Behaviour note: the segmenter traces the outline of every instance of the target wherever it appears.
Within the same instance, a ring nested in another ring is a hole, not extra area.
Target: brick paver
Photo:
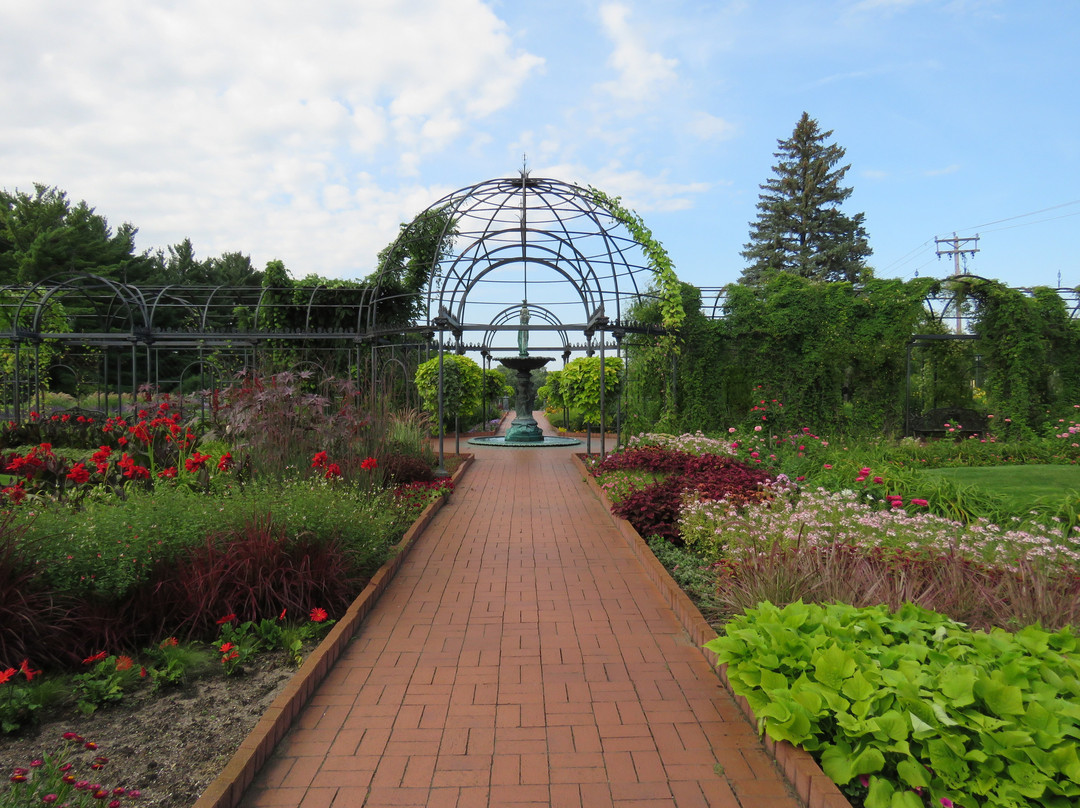
[[[715,675],[654,587],[569,459],[574,448],[517,449],[474,446],[476,459],[459,487],[418,540],[380,601],[248,791],[243,808],[374,808],[410,806],[461,808],[548,806],[555,808],[719,808],[800,805]]]

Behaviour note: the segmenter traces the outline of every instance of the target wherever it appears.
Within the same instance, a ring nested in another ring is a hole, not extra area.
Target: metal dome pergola
[[[653,298],[653,273],[642,247],[613,213],[599,204],[592,190],[554,179],[536,178],[523,169],[517,177],[492,179],[460,189],[433,203],[402,231],[390,255],[413,255],[418,241],[431,240],[430,223],[438,222],[437,247],[422,268],[428,278],[420,303],[422,314],[415,328],[437,340],[441,370],[444,350],[479,352],[487,366],[495,353],[517,351],[514,335],[526,330],[531,353],[557,352],[565,361],[574,351],[599,352],[602,368],[607,349],[619,352],[627,333],[656,334],[661,329],[632,320],[632,305]],[[380,323],[380,309],[394,297],[384,290],[392,285],[377,276],[368,326],[373,353],[378,350],[378,338],[388,332]],[[441,451],[441,376],[440,372],[440,455]]]

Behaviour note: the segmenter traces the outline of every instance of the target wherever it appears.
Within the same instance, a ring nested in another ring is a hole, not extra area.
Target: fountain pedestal
[[[534,389],[531,374],[533,370],[540,368],[552,361],[552,357],[526,356],[498,358],[502,365],[517,373],[515,407],[516,414],[505,436],[506,442],[521,443],[543,443],[544,437],[536,421],[531,414],[535,390]]]
[[[468,444],[483,446],[520,447],[539,448],[577,445],[581,442],[574,438],[551,436],[544,436],[531,413],[534,394],[531,372],[551,361],[551,357],[542,357],[525,355],[502,358],[497,360],[504,366],[516,372],[515,417],[505,435],[493,437],[481,437],[469,439]]]

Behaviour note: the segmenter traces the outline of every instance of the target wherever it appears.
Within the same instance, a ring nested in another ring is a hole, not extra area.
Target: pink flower
[[[928,507],[928,502],[926,499],[914,498],[910,500],[910,504],[914,506],[923,507]]]
[[[736,428],[734,427],[732,427],[728,429],[729,434],[735,433],[736,432]]]
[[[859,470],[859,474],[863,476],[869,476],[872,471],[870,467],[864,467]]]
[[[940,803],[943,808],[954,808],[954,804],[952,800],[946,797],[940,798]]]
[[[872,482],[876,484],[881,484],[884,482],[882,477],[880,476],[877,476],[873,477]]]
[[[760,432],[762,429],[761,425],[758,425],[754,427],[754,431],[756,432]]]
[[[823,464],[823,468],[829,470],[827,469],[831,469],[834,467],[830,464],[827,463]]]
[[[866,479],[865,475],[860,475],[855,478],[855,482],[860,483],[860,482],[864,482]]]

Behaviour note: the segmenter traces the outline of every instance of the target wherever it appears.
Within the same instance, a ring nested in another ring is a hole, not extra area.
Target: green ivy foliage
[[[906,378],[905,351],[911,335],[935,330],[924,308],[924,298],[938,283],[932,280],[872,279],[863,284],[818,281],[781,272],[757,286],[729,285],[722,319],[710,320],[702,311],[699,290],[683,285],[682,299],[687,315],[682,331],[684,348],[677,361],[677,426],[680,431],[718,431],[733,426],[764,423],[781,430],[813,425],[815,429],[853,432],[899,430],[903,425]],[[664,372],[650,350],[630,348],[630,403],[649,399]],[[632,411],[646,427],[650,415]]]
[[[683,306],[682,285],[676,274],[670,256],[639,215],[623,206],[619,197],[612,197],[595,188],[589,187],[593,202],[599,207],[607,211],[624,225],[643,250],[653,273],[653,285],[651,292],[656,299],[656,308],[665,333],[653,342],[639,349],[639,353],[652,353],[651,360],[657,364],[666,365],[670,356],[677,355],[681,352],[679,333],[686,318],[686,311]],[[664,412],[658,423],[663,428],[675,428],[677,406],[674,389],[666,385],[661,389]],[[657,378],[662,382],[669,378],[669,373],[663,373]]]
[[[1080,322],[1070,318],[1064,302],[1053,289],[1042,287],[1034,289],[1030,296],[995,281],[979,278],[967,278],[951,282],[957,291],[976,301],[974,330],[980,338],[978,346],[987,370],[986,386],[987,406],[1001,418],[1010,418],[1014,427],[1032,432],[1040,427],[1060,409],[1080,402]]]

